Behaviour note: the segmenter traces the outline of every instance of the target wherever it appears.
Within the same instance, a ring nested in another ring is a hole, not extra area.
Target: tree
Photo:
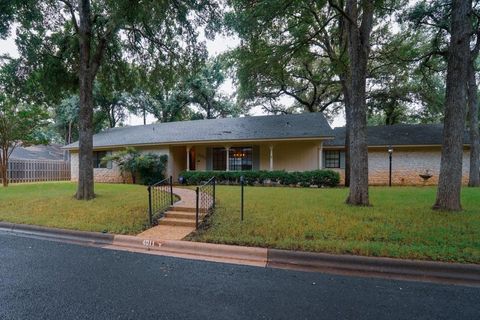
[[[186,80],[185,87],[187,93],[185,98],[189,104],[198,107],[202,112],[204,117],[208,119],[230,116],[238,116],[241,112],[240,108],[238,108],[236,104],[231,102],[232,98],[224,95],[220,93],[220,86],[225,82],[225,77],[221,60],[215,59],[213,61],[208,61],[201,69]]]
[[[480,187],[480,146],[479,117],[478,94],[478,87],[477,85],[475,65],[480,51],[480,24],[479,13],[477,12],[475,16],[477,17],[475,27],[476,43],[474,48],[471,52],[468,68],[468,91],[467,89],[468,101],[469,126],[470,148],[470,166],[468,187]]]
[[[345,98],[347,102],[346,118],[349,123],[349,127],[346,132],[349,137],[350,192],[346,202],[353,205],[369,205],[368,180],[368,153],[366,135],[367,114],[366,99],[366,88],[367,66],[370,49],[370,39],[373,26],[374,10],[374,0],[365,0],[361,1],[351,0],[347,0],[344,10],[331,0],[330,3],[334,8],[342,14],[347,41],[348,61],[348,69],[346,70],[345,83],[347,94]]]
[[[464,132],[467,109],[467,84],[470,59],[470,47],[472,4],[471,0],[452,1],[451,12],[450,45],[448,51],[448,64],[446,84],[446,97],[444,127],[440,173],[436,201],[433,208],[439,210],[449,210],[456,211],[461,210],[461,199],[460,199],[462,180],[462,172],[463,144]]]
[[[45,120],[47,116],[42,107],[31,105],[16,101],[4,93],[0,93],[0,175],[4,187],[8,187],[8,176],[7,174],[9,159],[15,148],[20,145],[27,146],[31,144],[39,144],[46,143],[35,134],[38,129],[46,124]]]
[[[198,45],[196,27],[214,17],[217,9],[216,5],[207,0],[191,0],[179,2],[161,1],[134,1],[52,0],[46,1],[30,0],[31,4],[28,9],[36,14],[23,14],[20,19],[23,33],[18,41],[22,55],[32,63],[33,73],[44,79],[52,76],[54,66],[67,74],[74,75],[73,88],[78,88],[80,100],[79,119],[79,176],[76,198],[87,200],[94,198],[92,149],[94,96],[93,96],[94,82],[102,66],[114,61],[135,61],[136,65],[146,69],[150,68],[153,61],[160,61],[166,64],[172,64],[195,60],[195,57],[204,55],[205,49],[203,45]],[[32,60],[40,55],[42,59]]]

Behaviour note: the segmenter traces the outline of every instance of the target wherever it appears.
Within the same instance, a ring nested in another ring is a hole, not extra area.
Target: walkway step
[[[195,213],[196,209],[195,206],[191,207],[181,206],[173,206],[169,209],[172,211],[190,212],[191,212]]]
[[[159,225],[181,226],[190,227],[195,227],[195,221],[193,220],[180,219],[174,218],[170,218],[166,217],[164,218],[163,218],[158,221]]]
[[[196,217],[195,212],[191,212],[175,211],[168,211],[163,215],[167,218],[186,219],[191,220],[195,220]]]
[[[197,212],[195,207],[174,206],[169,209],[171,211],[194,212],[193,213]],[[200,207],[199,212],[203,212],[204,213],[208,211],[204,208],[201,208]]]

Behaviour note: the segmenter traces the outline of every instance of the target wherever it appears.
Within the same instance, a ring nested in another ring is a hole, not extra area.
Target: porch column
[[[274,146],[272,145],[270,145],[269,148],[270,153],[269,154],[269,171],[273,171],[273,150]]]
[[[190,154],[191,146],[186,146],[186,170],[187,172],[190,171]]]
[[[322,169],[323,159],[323,141],[319,143],[318,150],[318,169],[320,170]]]
[[[229,154],[230,146],[225,146],[226,154],[226,171],[230,171],[229,164]]]

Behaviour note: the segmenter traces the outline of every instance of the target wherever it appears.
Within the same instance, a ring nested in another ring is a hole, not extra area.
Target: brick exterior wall
[[[122,178],[120,171],[118,167],[114,162],[111,169],[101,168],[94,168],[94,182],[115,183],[127,183],[131,182],[131,178],[127,176],[124,182],[124,178]],[[71,181],[78,181],[78,166],[79,158],[77,152],[71,152]]]
[[[440,168],[441,156],[441,152],[440,148],[406,148],[398,149],[394,149],[392,159],[392,184],[397,185],[437,185]],[[389,179],[389,158],[386,149],[378,150],[369,150],[369,181],[370,185],[388,185]],[[469,168],[469,151],[465,149],[463,157],[463,183],[468,184]],[[427,169],[432,176],[426,183],[419,175],[426,172]],[[338,172],[340,173],[342,182],[344,181],[344,170],[339,168]]]
[[[122,178],[121,172],[118,166],[113,162],[111,169],[105,168],[94,168],[94,181],[101,183],[132,183],[131,175],[127,173]],[[77,182],[78,180],[79,161],[78,152],[71,152],[71,181]],[[166,148],[158,147],[160,148],[136,148],[140,151],[146,153],[154,153],[162,155],[165,154],[169,155],[170,153],[168,147]],[[169,165],[167,162],[167,169],[166,176],[170,175],[171,170]],[[115,150],[111,152],[119,151],[120,150]]]

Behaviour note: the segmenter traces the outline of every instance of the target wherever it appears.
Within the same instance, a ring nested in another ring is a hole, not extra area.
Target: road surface
[[[250,319],[467,319],[480,319],[480,288],[351,277],[196,261],[74,245],[27,238],[0,233],[0,319]]]

